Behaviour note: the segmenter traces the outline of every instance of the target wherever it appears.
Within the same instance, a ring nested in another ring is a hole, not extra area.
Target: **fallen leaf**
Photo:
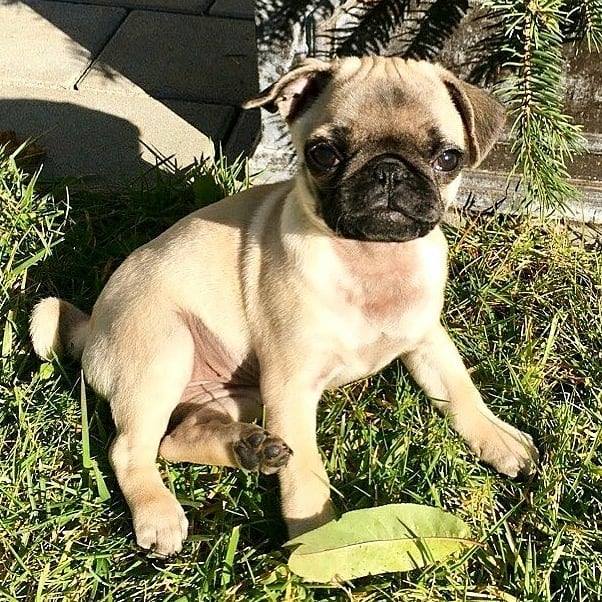
[[[470,530],[462,520],[438,508],[414,504],[393,504],[372,508],[357,510],[343,514],[341,518],[293,539],[283,545],[295,548],[289,559],[288,566],[292,572],[310,581],[323,582],[347,580],[373,574],[398,571],[407,571],[431,564],[476,543],[470,539]]]

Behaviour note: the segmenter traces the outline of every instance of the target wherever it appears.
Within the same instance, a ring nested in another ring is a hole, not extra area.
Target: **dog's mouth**
[[[425,236],[441,221],[442,213],[437,212],[437,217],[411,216],[405,211],[388,208],[380,208],[358,213],[349,213],[340,215],[333,229],[338,236],[351,239],[368,241],[389,242],[406,242]]]
[[[438,213],[434,218],[434,210],[431,216],[427,216],[418,214],[415,215],[411,213],[403,208],[394,208],[388,207],[386,208],[377,208],[359,215],[361,216],[379,220],[389,221],[393,223],[399,223],[408,221],[435,225],[440,221],[441,217]]]

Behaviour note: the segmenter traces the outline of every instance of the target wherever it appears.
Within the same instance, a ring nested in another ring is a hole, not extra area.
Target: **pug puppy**
[[[333,519],[328,480],[316,442],[316,410],[323,391],[373,374],[398,357],[478,458],[509,477],[533,471],[538,456],[530,437],[496,417],[484,403],[440,320],[446,276],[446,242],[439,226],[445,210],[456,195],[462,169],[477,166],[498,138],[504,122],[504,108],[488,93],[463,82],[438,65],[395,58],[367,57],[331,61],[307,60],[244,106],[277,111],[288,124],[300,162],[293,180],[255,187],[193,213],[129,256],[111,277],[89,316],[56,297],[42,300],[32,314],[31,335],[36,352],[45,359],[63,351],[81,360],[87,382],[101,396],[109,400],[116,429],[109,457],[131,512],[138,545],[165,556],[180,551],[187,534],[187,520],[179,503],[164,485],[156,465],[157,452],[170,461],[215,464],[279,474],[283,514],[291,537]],[[265,429],[253,423],[264,414]]]

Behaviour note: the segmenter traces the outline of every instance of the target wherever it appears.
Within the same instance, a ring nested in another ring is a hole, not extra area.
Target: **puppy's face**
[[[424,62],[406,61],[396,58],[366,57],[344,59],[334,62],[309,61],[287,75],[247,106],[265,106],[272,111],[278,109],[289,124],[300,161],[300,172],[315,204],[312,208],[333,232],[342,237],[362,240],[403,242],[424,236],[440,222],[446,207],[456,194],[462,167],[476,165],[491,148],[503,125],[503,109],[495,100],[483,91],[462,82],[440,67]]]

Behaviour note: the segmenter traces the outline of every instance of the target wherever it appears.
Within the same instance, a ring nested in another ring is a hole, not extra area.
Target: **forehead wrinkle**
[[[403,80],[403,76],[400,70],[400,68],[406,64],[406,61],[399,57],[393,57],[393,58],[392,62],[394,67],[397,72],[399,78]]]
[[[334,78],[325,91],[294,126],[291,131],[294,137],[300,144],[313,132],[335,122],[347,127],[354,139],[350,142],[355,145],[357,140],[372,136],[377,137],[384,131],[393,136],[410,134],[418,139],[426,135],[425,131],[434,126],[442,133],[446,141],[456,144],[463,148],[465,144],[463,123],[442,81],[429,63],[402,59],[398,57],[348,57],[337,60]]]
[[[374,65],[374,62],[371,57],[365,57],[361,59],[360,67],[352,77],[354,79],[358,78],[359,79],[366,79],[370,74]]]
[[[400,77],[399,71],[397,69],[394,60],[385,60],[385,72],[388,79],[394,80],[398,77]]]
[[[375,56],[371,59],[373,59],[373,64],[371,70],[368,75],[378,78],[387,78],[389,73],[388,68],[389,61],[383,57]]]
[[[339,102],[343,103],[347,100],[357,98],[357,90],[366,90],[365,82],[371,81],[372,86],[367,89],[368,94],[361,94],[367,97],[372,88],[384,89],[389,88],[395,89],[409,96],[415,96],[417,100],[427,97],[440,98],[445,90],[443,85],[438,78],[434,78],[427,65],[420,62],[407,60],[396,57],[386,57],[368,56],[360,59],[354,58],[341,59],[339,74],[335,78],[336,83],[334,87],[340,91]],[[379,98],[381,102],[388,99],[381,93]]]

